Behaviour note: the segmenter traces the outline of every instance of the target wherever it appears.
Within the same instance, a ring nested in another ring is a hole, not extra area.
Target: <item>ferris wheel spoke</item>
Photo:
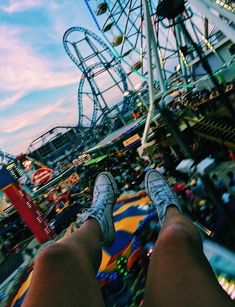
[[[155,27],[159,26],[158,19],[156,14],[154,14],[155,9],[154,9],[152,1],[151,0],[149,4],[150,6],[150,11],[152,24],[155,34],[157,33],[157,28]]]
[[[169,42],[169,37],[170,29],[167,29],[166,41],[165,44],[164,49],[163,47],[164,53],[163,57],[165,60],[166,54],[166,52],[170,50],[167,50],[167,46]]]
[[[139,18],[138,14],[130,23],[130,15],[133,10],[131,6],[132,6],[132,0],[131,0],[129,4],[129,7],[127,15],[126,13],[125,23],[124,27],[122,44],[120,53],[123,55],[123,51],[125,46],[125,43],[127,36],[130,40],[134,35],[136,37],[135,41],[132,43],[131,44],[132,51],[140,52],[139,51],[137,48],[137,42],[139,37],[140,29],[136,27],[136,22],[137,22]],[[135,3],[137,2],[136,0]]]
[[[126,33],[128,26],[128,22],[130,17],[130,13],[131,11],[129,6],[128,15],[127,13],[124,29],[124,33]],[[123,35],[123,39],[121,49],[121,55],[123,55],[124,44],[125,40],[125,35]],[[131,7],[132,0],[130,1],[130,5]]]
[[[116,12],[115,14],[115,5],[120,3],[118,2],[120,1],[116,0],[114,5],[110,11],[109,7],[108,6],[108,11],[109,13],[102,27],[102,31],[105,32],[110,30],[115,23],[116,22],[114,17],[119,13]]]
[[[122,13],[120,13],[118,18],[116,19],[116,23],[118,23],[124,14],[125,17],[127,15],[125,11],[126,7],[128,6],[128,2],[126,3],[124,7],[122,5],[120,1],[118,0],[119,6],[120,4],[121,12]]]

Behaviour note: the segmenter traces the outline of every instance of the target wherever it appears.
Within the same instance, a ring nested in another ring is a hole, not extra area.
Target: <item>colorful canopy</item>
[[[107,157],[107,155],[103,155],[103,156],[98,157],[87,161],[87,162],[84,163],[84,166],[88,166],[93,164],[97,164],[98,163]]]

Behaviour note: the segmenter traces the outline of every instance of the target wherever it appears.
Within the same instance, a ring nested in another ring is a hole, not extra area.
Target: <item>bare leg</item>
[[[24,301],[23,306],[36,307],[70,307],[105,306],[102,297],[96,278],[96,273],[100,265],[102,255],[101,242],[107,246],[113,244],[115,237],[115,230],[112,217],[113,209],[117,196],[117,187],[113,176],[107,172],[103,172],[98,175],[95,182],[93,194],[93,200],[91,208],[80,215],[77,220],[77,225],[81,225],[78,231],[63,240],[45,248],[37,258],[29,291]]]
[[[102,297],[96,278],[96,274],[101,262],[102,253],[100,245],[102,238],[102,233],[99,225],[95,219],[88,219],[75,233],[61,241],[45,248],[37,257],[35,265],[31,284],[27,295],[22,306],[39,307],[68,307],[79,306],[83,307],[92,306],[105,306]]]
[[[144,305],[150,307],[156,306],[159,307],[181,307],[185,306],[196,307],[213,307],[234,306],[235,304],[230,300],[228,296],[220,286],[215,277],[211,267],[203,253],[201,239],[194,225],[180,213],[176,207],[170,206],[167,210],[165,221],[160,233],[153,252],[151,259],[147,277]]]

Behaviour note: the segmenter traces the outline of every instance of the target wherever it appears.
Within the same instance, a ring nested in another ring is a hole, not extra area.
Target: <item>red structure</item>
[[[17,182],[17,167],[14,163],[6,167],[4,166],[0,171],[0,190],[6,194],[8,198],[14,206],[24,221],[30,229],[40,243],[43,243],[56,237],[56,235],[47,222],[32,200],[26,192],[22,188]]]

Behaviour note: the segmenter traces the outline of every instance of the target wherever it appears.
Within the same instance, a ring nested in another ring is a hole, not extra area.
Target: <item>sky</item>
[[[61,125],[76,125],[78,118],[76,94],[78,84],[81,74],[64,50],[62,40],[64,32],[72,26],[81,26],[95,31],[95,25],[83,1],[67,0],[0,0],[0,7],[0,123],[0,150],[16,155],[26,151],[31,141],[54,126]]]

